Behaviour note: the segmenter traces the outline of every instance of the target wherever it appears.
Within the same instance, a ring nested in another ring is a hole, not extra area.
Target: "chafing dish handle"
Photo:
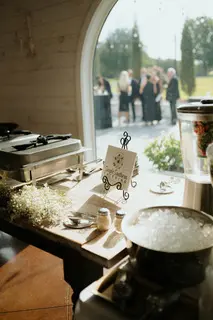
[[[32,132],[28,130],[13,130],[12,133],[15,134],[20,134],[27,135],[32,134]]]
[[[48,135],[45,137],[47,140],[51,140],[56,139],[64,140],[68,139],[72,137],[72,134],[67,134],[57,135],[51,134],[53,135]]]

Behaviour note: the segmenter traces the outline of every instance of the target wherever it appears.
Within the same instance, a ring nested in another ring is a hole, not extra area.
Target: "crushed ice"
[[[129,227],[130,239],[138,245],[157,251],[172,252],[190,252],[204,249],[213,245],[213,227],[210,223],[206,223],[203,219],[196,219],[192,217],[186,217],[184,212],[178,212],[173,209],[160,209],[153,211],[142,211]]]

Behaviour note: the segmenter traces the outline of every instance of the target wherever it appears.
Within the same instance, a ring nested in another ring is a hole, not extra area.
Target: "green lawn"
[[[193,92],[193,96],[202,96],[206,95],[207,92],[210,92],[213,97],[213,77],[197,77],[196,80],[196,89],[194,93]],[[112,92],[114,93],[117,93],[117,79],[109,79],[112,88]],[[188,97],[182,90],[180,84],[180,98],[184,100],[188,98]]]
[[[194,93],[193,92],[193,96],[202,96],[206,95],[207,92],[210,92],[212,96],[213,94],[213,77],[197,77],[196,80],[196,89]],[[181,89],[181,85],[180,88],[180,94],[182,99],[187,98],[187,96]]]

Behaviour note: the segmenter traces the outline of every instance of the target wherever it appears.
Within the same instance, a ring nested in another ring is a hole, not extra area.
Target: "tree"
[[[142,44],[140,40],[140,37],[137,24],[136,25],[136,21],[132,30],[132,68],[134,73],[134,77],[136,78],[140,78],[140,70],[142,62]]]
[[[153,59],[150,57],[149,56],[146,51],[144,47],[143,46],[142,55],[142,66],[145,67],[150,67],[156,64],[155,61],[155,59]]]
[[[183,91],[189,95],[190,95],[194,92],[195,88],[195,83],[194,66],[193,45],[192,38],[189,26],[188,21],[186,21],[182,32],[181,49],[181,73],[180,71],[181,84]]]
[[[95,77],[101,75],[101,71],[100,56],[100,51],[97,45],[95,52],[94,61],[94,65],[93,74]]]
[[[99,42],[97,47],[95,56],[94,61],[94,72],[97,73],[99,69],[102,75],[106,77],[113,78],[117,78],[122,70],[133,69],[135,73],[134,76],[139,78],[140,74],[141,62],[141,57],[143,54],[145,66],[149,66],[153,64],[151,59],[148,55],[143,49],[143,46],[140,40],[139,34],[136,25],[136,29],[117,29],[109,35],[105,41],[101,43]]]
[[[202,62],[204,70],[205,70],[205,75],[207,75],[208,71],[209,68],[213,67],[213,19],[212,19],[208,17],[199,17],[197,18],[188,20],[188,23],[190,31],[192,36],[193,44],[194,58],[199,61]]]
[[[126,70],[131,67],[132,47],[132,34],[131,30],[125,29],[117,29],[110,34],[107,38],[105,42],[99,44],[98,48],[96,50],[96,55],[98,52],[99,56],[101,74],[106,77],[118,77],[118,76],[122,70]],[[95,57],[95,63],[97,63],[97,59]],[[97,67],[93,68],[97,70]]]

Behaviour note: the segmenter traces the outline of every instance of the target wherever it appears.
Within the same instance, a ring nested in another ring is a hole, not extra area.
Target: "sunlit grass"
[[[213,97],[213,77],[197,77],[196,80],[196,89],[194,93],[193,92],[193,96],[205,96],[207,92],[211,92],[210,93]],[[118,93],[117,86],[117,79],[109,79],[112,89],[112,91],[114,94]],[[180,98],[184,100],[188,98],[187,94],[186,94],[182,91],[181,84],[180,86]],[[165,92],[164,95],[165,97]]]

